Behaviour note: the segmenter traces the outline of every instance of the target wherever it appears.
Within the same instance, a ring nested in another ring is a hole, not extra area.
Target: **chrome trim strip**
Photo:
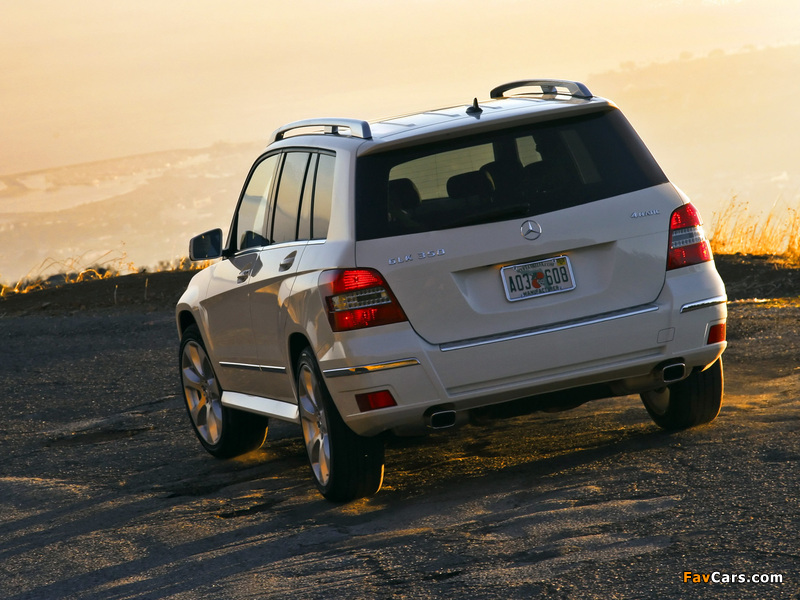
[[[241,369],[244,370],[253,370],[260,371],[259,365],[239,363],[227,362],[219,362],[221,367]]]
[[[290,403],[262,397],[249,395],[235,392],[223,391],[221,402],[224,406],[233,408],[265,416],[278,418],[282,420],[298,423],[300,422],[298,405]]]
[[[689,312],[721,304],[727,303],[727,296],[723,295],[703,300],[685,304],[680,308],[680,313]]]
[[[439,349],[444,352],[469,348],[496,343],[509,341],[586,326],[593,325],[657,311],[660,309],[657,305],[649,304],[622,310],[606,313],[583,319],[577,319],[549,325],[530,328],[502,334],[482,337],[447,343],[439,345]]]
[[[411,358],[396,361],[351,367],[330,369],[323,371],[324,376],[331,378],[355,375],[407,367],[420,365],[419,360]]]
[[[264,246],[259,249],[263,250],[268,250],[285,248],[298,247],[307,245],[308,240],[294,240],[285,242],[277,243],[270,245]]]
[[[285,367],[262,365],[229,362],[219,362],[221,367],[233,368],[245,370],[252,370],[270,373],[283,374],[287,372]]]

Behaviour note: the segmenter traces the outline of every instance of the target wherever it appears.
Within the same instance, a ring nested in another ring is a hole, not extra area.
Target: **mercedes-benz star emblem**
[[[530,241],[535,240],[539,238],[542,232],[542,228],[536,221],[532,220],[526,220],[521,226],[521,233],[524,238]]]

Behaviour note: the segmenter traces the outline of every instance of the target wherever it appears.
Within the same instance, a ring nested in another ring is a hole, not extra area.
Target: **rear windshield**
[[[665,183],[667,178],[619,110],[610,110],[578,117],[513,128],[490,133],[361,157],[357,165],[357,238],[363,240],[459,227],[538,215],[579,205]]]

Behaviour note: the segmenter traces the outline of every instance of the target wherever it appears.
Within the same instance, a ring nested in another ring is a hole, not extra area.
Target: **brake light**
[[[407,317],[380,273],[372,269],[348,269],[323,272],[320,278],[320,284],[325,301],[329,320],[333,331],[345,331],[406,321]]]
[[[702,220],[698,211],[691,203],[687,203],[674,211],[671,215],[667,265],[667,270],[671,270],[713,260],[713,257],[709,243],[702,226]]]

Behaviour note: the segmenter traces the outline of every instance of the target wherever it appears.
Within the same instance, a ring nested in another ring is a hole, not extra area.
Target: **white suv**
[[[269,417],[300,423],[316,485],[327,499],[343,501],[375,493],[382,484],[384,433],[411,434],[453,426],[499,406],[506,414],[573,407],[593,399],[638,393],[653,420],[663,428],[684,428],[712,421],[720,411],[723,383],[721,356],[725,348],[726,296],[696,209],[667,178],[616,106],[575,81],[531,80],[509,83],[490,91],[491,100],[372,122],[338,118],[302,120],[279,128],[248,174],[225,243],[220,228],[194,238],[189,245],[192,260],[222,259],[196,275],[177,305],[182,383],[189,415],[201,444],[214,456],[229,457],[255,449],[265,441]]]

